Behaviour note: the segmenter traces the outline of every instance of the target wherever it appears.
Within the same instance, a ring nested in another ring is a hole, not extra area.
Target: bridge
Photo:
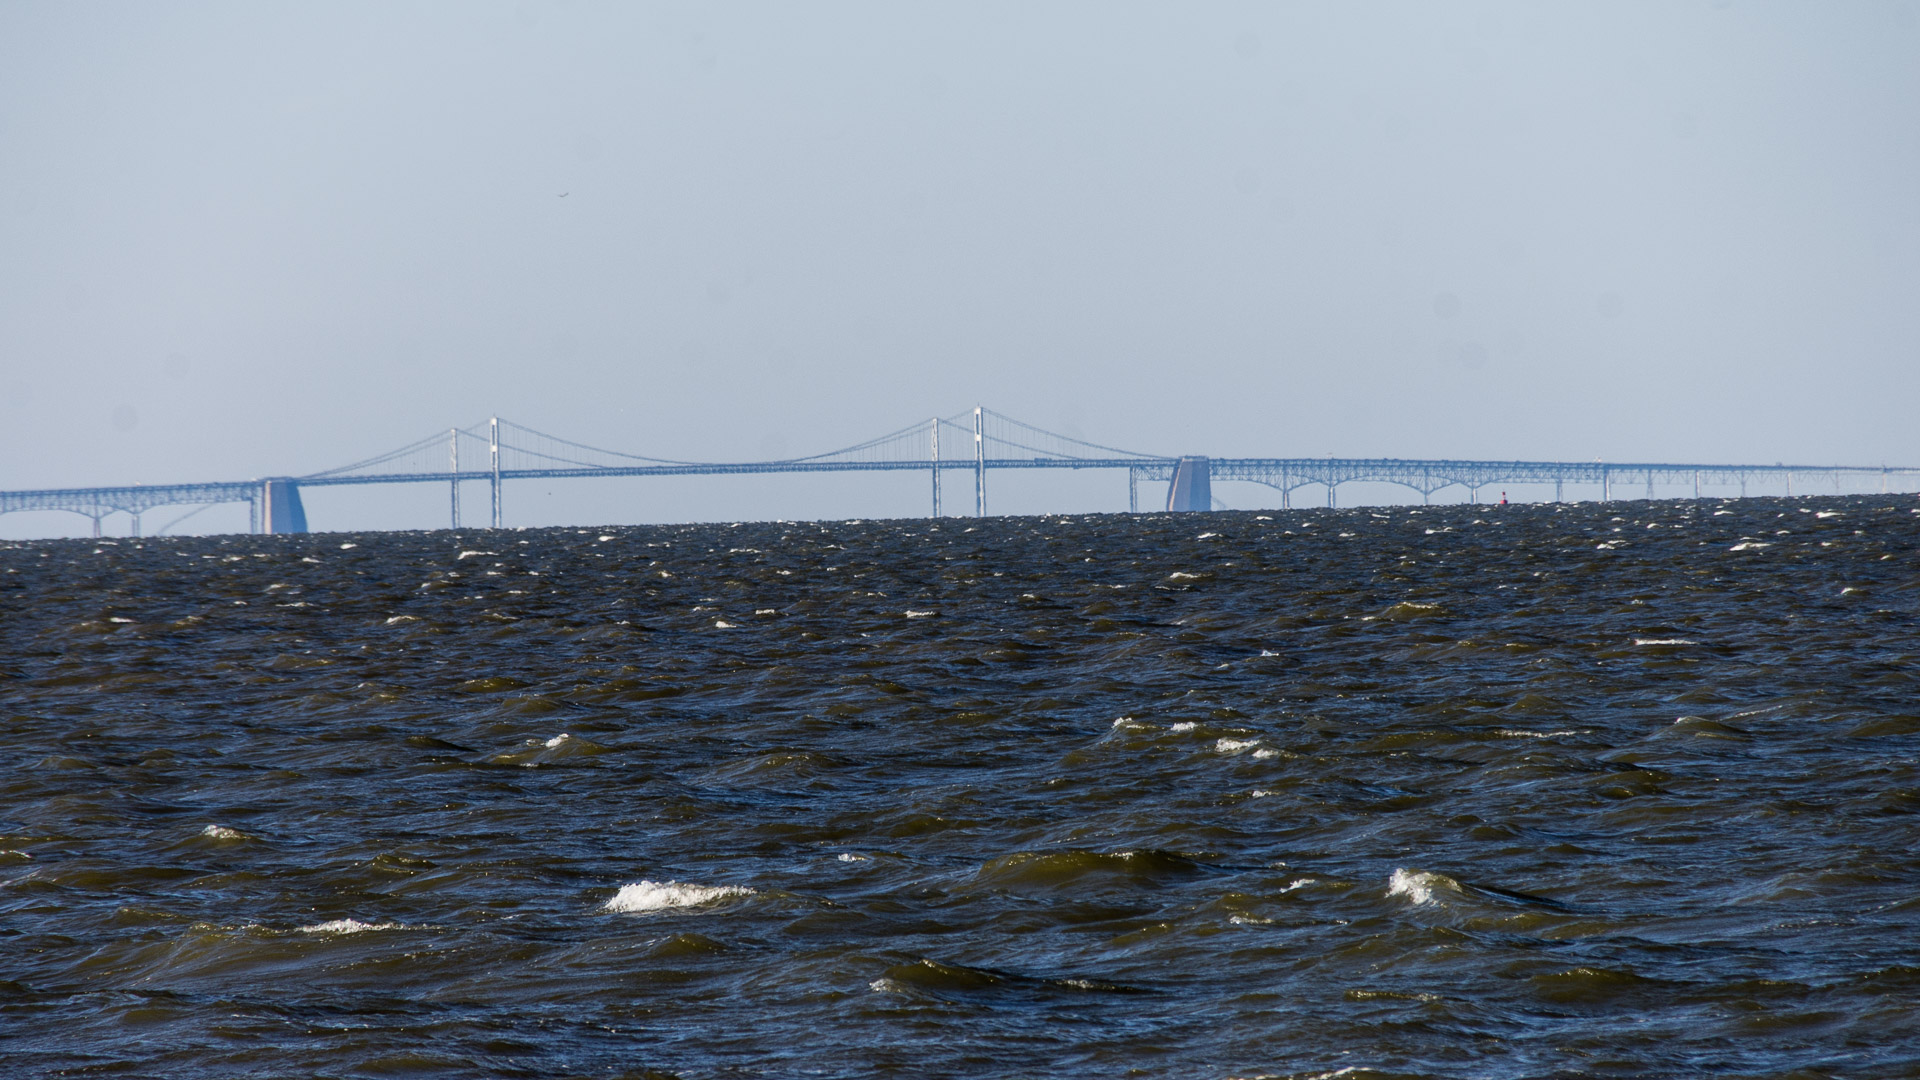
[[[1750,484],[1772,491],[1840,490],[1843,483],[1878,484],[1879,491],[1904,490],[1920,485],[1920,469],[1824,465],[1759,465],[1328,458],[1219,458],[1159,455],[1116,448],[1048,431],[983,407],[956,416],[932,418],[852,446],[806,457],[754,462],[701,462],[652,457],[593,447],[494,417],[476,426],[448,429],[371,458],[304,476],[216,482],[0,492],[0,511],[67,510],[90,517],[97,537],[104,519],[119,512],[131,515],[130,533],[139,536],[141,515],[155,507],[248,502],[252,532],[301,533],[309,528],[300,494],[302,488],[382,484],[447,484],[451,526],[462,527],[462,484],[485,483],[489,527],[502,528],[505,482],[530,479],[923,470],[929,477],[932,516],[943,516],[943,486],[959,479],[962,510],[985,516],[990,469],[1102,469],[1127,471],[1129,512],[1139,512],[1139,483],[1165,483],[1167,511],[1213,510],[1212,481],[1247,481],[1278,490],[1285,508],[1301,488],[1324,488],[1326,506],[1334,506],[1342,483],[1382,483],[1407,487],[1429,502],[1434,494],[1459,486],[1473,502],[1486,487],[1553,484],[1557,502],[1570,484],[1596,487],[1603,501],[1644,486],[1646,498],[1654,498],[1656,485],[1745,494]]]

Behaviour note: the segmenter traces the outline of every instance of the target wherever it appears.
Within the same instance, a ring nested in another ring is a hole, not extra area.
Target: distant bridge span
[[[956,417],[933,418],[857,445],[810,457],[756,462],[697,462],[648,457],[591,447],[496,418],[472,427],[450,429],[372,458],[311,475],[221,482],[0,492],[0,511],[65,510],[91,517],[96,537],[108,515],[128,513],[137,536],[142,513],[160,506],[248,502],[252,531],[274,533],[308,531],[299,489],[353,485],[447,483],[451,525],[461,527],[461,484],[476,481],[488,484],[490,526],[503,525],[503,486],[509,480],[574,478],[884,471],[923,471],[929,474],[932,513],[942,516],[942,483],[964,473],[974,514],[985,515],[987,472],[1002,469],[1125,469],[1129,478],[1129,511],[1138,512],[1140,481],[1167,483],[1167,511],[1210,510],[1212,480],[1255,482],[1279,490],[1285,507],[1302,487],[1322,487],[1329,507],[1342,483],[1387,483],[1418,491],[1427,502],[1435,493],[1459,485],[1476,501],[1480,489],[1496,485],[1553,484],[1557,502],[1568,484],[1597,486],[1604,501],[1644,485],[1646,498],[1654,498],[1656,485],[1689,487],[1697,498],[1705,487],[1794,491],[1795,486],[1839,490],[1843,481],[1877,482],[1882,491],[1920,486],[1920,469],[1824,465],[1757,465],[1322,458],[1220,458],[1156,455],[1103,446],[1042,429],[981,407]]]

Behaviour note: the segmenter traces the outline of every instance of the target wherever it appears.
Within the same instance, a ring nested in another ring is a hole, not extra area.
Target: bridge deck
[[[1798,464],[1757,465],[1321,458],[1212,458],[1209,462],[1212,479],[1251,481],[1283,490],[1358,482],[1390,483],[1428,494],[1456,485],[1471,489],[1499,484],[1690,484],[1725,486],[1783,477],[1830,480],[1843,476],[1896,478],[1910,482],[1920,477],[1920,469]],[[115,512],[140,513],[158,506],[257,501],[265,480],[180,484],[0,491],[0,513],[35,510],[67,510],[96,517]],[[900,460],[848,462],[792,461],[518,469],[501,469],[499,480],[810,473],[932,471],[933,461]],[[1178,459],[1009,458],[985,460],[985,469],[1127,469],[1138,480],[1167,482]],[[465,469],[457,473],[448,471],[278,478],[303,487],[318,487],[492,481],[493,471]],[[940,472],[975,471],[976,461],[944,460],[937,463]]]
[[[298,488],[509,480],[869,472],[929,472],[936,510],[942,473],[1013,469],[1126,469],[1132,491],[1140,480],[1169,482],[1182,459],[1117,449],[1041,429],[981,407],[956,417],[936,418],[831,453],[800,459],[752,462],[690,462],[644,457],[587,446],[495,418],[469,429],[454,429],[339,469],[304,476],[204,483],[0,491],[0,511],[69,510],[95,519],[122,512],[137,515],[159,506],[249,501],[257,527],[277,519],[268,505],[274,497],[298,507]],[[1491,485],[1555,484],[1597,485],[1608,499],[1617,484],[1643,485],[1651,498],[1657,485],[1734,486],[1772,482],[1834,484],[1847,477],[1880,479],[1881,486],[1920,482],[1920,469],[1831,465],[1512,461],[1324,457],[1320,458],[1204,458],[1211,479],[1260,483],[1287,493],[1306,486],[1326,486],[1330,502],[1338,485],[1357,482],[1402,485],[1427,497],[1456,484],[1472,492]],[[983,507],[984,484],[972,491],[976,510]],[[499,488],[493,488],[494,521],[499,522]],[[940,453],[942,432],[953,441]]]

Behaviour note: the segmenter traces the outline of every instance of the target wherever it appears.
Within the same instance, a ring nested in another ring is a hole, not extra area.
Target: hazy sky
[[[1920,464],[1920,3],[1733,2],[1172,4],[39,3],[0,4],[0,489],[224,479],[317,471],[495,413],[591,443],[688,459],[763,458],[821,451],[979,402],[1045,426],[1149,452]],[[509,492],[509,523],[924,513],[924,477],[626,482]],[[310,494],[315,527],[444,524],[445,491]],[[1124,476],[1009,478],[999,510],[1124,509]],[[0,536],[84,529],[79,516],[5,515]],[[244,528],[244,510],[227,507],[180,528]],[[1234,506],[1269,497],[1220,489]]]

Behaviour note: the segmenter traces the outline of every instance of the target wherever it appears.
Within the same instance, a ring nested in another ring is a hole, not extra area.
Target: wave
[[[1403,897],[1416,906],[1428,905],[1456,899],[1474,898],[1565,911],[1567,906],[1550,898],[1509,889],[1466,882],[1443,874],[1415,869],[1396,868],[1388,880],[1387,895]]]
[[[604,906],[604,910],[623,913],[634,913],[696,907],[754,894],[755,890],[741,886],[706,886],[669,881],[661,882],[643,881],[624,885]]]
[[[1062,888],[1102,882],[1137,887],[1152,887],[1201,874],[1205,867],[1184,855],[1162,850],[1125,851],[1105,853],[1077,849],[1051,852],[1019,852],[985,863],[977,874],[979,881],[1006,888]]]
[[[1416,906],[1433,904],[1436,892],[1459,894],[1465,892],[1458,881],[1444,875],[1426,871],[1395,868],[1389,879],[1387,895],[1404,897]]]
[[[405,929],[403,924],[395,922],[369,923],[351,918],[342,918],[298,928],[304,933],[333,934],[337,935],[386,930]]]
[[[1130,994],[1143,992],[1140,988],[1104,980],[1075,977],[1042,977],[982,967],[946,963],[928,958],[889,967],[883,976],[870,982],[869,988],[878,993],[900,993],[914,991],[945,999],[985,994],[1011,992],[1027,996],[1067,993],[1107,993]]]

